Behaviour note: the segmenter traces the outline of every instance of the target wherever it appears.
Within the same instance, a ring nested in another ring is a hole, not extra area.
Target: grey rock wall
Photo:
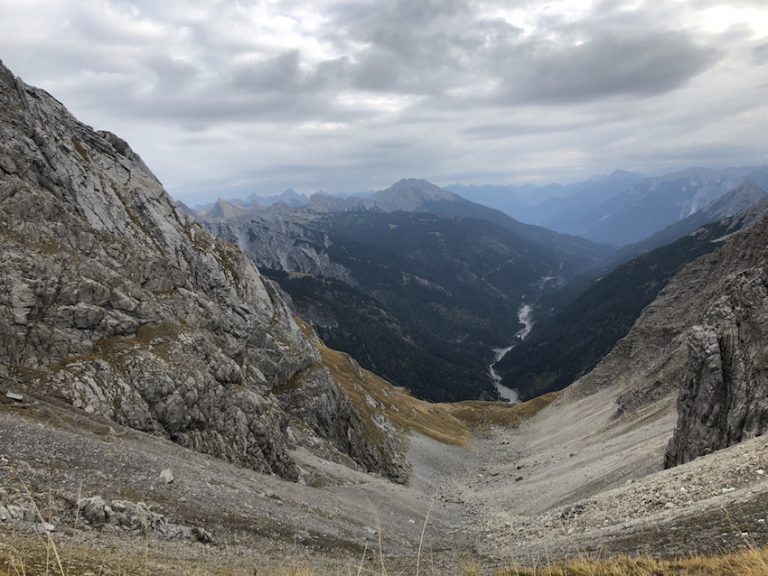
[[[295,479],[300,472],[288,454],[292,444],[285,429],[292,414],[273,391],[320,358],[317,348],[302,332],[281,297],[236,246],[214,238],[177,209],[157,179],[125,142],[109,132],[97,132],[74,119],[59,102],[43,91],[26,85],[0,64],[0,380],[35,395],[59,396],[89,414],[169,438],[185,446],[259,470]],[[354,417],[354,409],[329,376],[307,384],[322,391],[330,400],[303,411],[315,434],[335,450],[349,451],[344,422]],[[359,466],[393,476],[401,473],[390,464],[396,458],[378,449],[379,460],[357,458]]]

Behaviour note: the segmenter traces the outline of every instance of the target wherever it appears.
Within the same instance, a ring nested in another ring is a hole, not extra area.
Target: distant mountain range
[[[531,186],[470,186],[454,185],[447,188],[465,197],[493,206],[522,221],[534,223],[564,233],[577,235],[594,241],[622,246],[641,241],[664,228],[695,213],[732,189],[748,181],[763,187],[768,184],[768,166],[749,167],[713,169],[705,168],[693,168],[651,178],[624,171],[616,171],[606,176],[599,176],[568,186],[552,185],[543,187]]]
[[[588,221],[576,222],[558,227],[563,231],[574,233],[593,240],[623,245],[643,240],[663,228],[691,215],[736,187],[749,180],[759,185],[768,184],[768,167],[745,167],[722,169],[693,169],[645,180],[625,194],[614,197],[596,207]]]
[[[540,185],[533,184],[515,185],[467,185],[457,184],[446,186],[447,189],[468,199],[500,210],[520,220],[557,229],[557,220],[562,219],[567,222],[573,219],[582,219],[588,217],[586,213],[589,207],[597,205],[615,196],[625,194],[646,178],[642,175],[622,170],[617,170],[607,175],[597,175],[583,181],[565,185],[556,184]]]
[[[303,207],[316,212],[331,212],[369,210],[394,211],[423,211],[447,216],[478,217],[506,225],[498,213],[513,217],[519,225],[525,222],[544,228],[601,243],[622,246],[639,243],[668,226],[692,216],[734,188],[746,182],[762,187],[768,186],[768,165],[721,169],[693,168],[651,178],[636,173],[620,170],[572,184],[476,185],[453,184],[442,188],[419,179],[404,179],[386,190],[350,196],[340,196],[319,192],[308,198],[290,189],[280,194],[267,197],[252,195],[245,199],[219,199],[215,203],[193,207],[179,206],[199,219],[225,220],[263,211],[277,212]]]
[[[639,213],[652,214],[655,200],[662,198],[661,213],[676,202],[690,210],[701,201],[701,209],[658,230],[665,218],[645,222],[653,235],[616,252],[606,245],[521,222],[500,211],[472,201],[424,180],[404,179],[367,197],[337,197],[322,193],[313,195],[304,206],[280,204],[253,212],[219,202],[202,218],[213,232],[240,245],[260,268],[292,297],[295,309],[309,321],[329,344],[351,354],[366,367],[430,400],[468,399],[494,395],[488,372],[493,348],[511,345],[520,326],[517,316],[522,304],[534,304],[535,328],[530,337],[494,366],[504,385],[519,390],[523,399],[563,387],[594,366],[629,329],[644,307],[685,264],[717,247],[711,239],[735,221],[710,226],[708,230],[688,236],[700,227],[740,213],[742,226],[748,222],[743,210],[761,200],[765,192],[753,181],[762,182],[766,174],[759,169],[693,170],[654,179],[619,171],[575,185],[548,189],[568,196],[546,200],[547,209],[569,207],[574,220],[610,203],[633,205]],[[722,185],[739,182],[731,191],[721,191]]]
[[[307,204],[308,198],[292,189],[288,189],[278,195],[262,196],[252,194],[245,199],[228,199],[218,198],[214,203],[199,205],[190,208],[183,203],[177,202],[185,212],[198,218],[212,220],[224,220],[247,215],[251,213],[263,210],[276,205],[287,207],[299,207]]]
[[[622,261],[670,243],[688,234],[707,224],[762,206],[760,202],[766,198],[766,189],[759,187],[752,180],[748,180],[697,212],[672,224],[637,243],[625,246],[617,254],[617,260]],[[767,185],[768,180],[757,179]]]
[[[269,210],[224,221],[207,221],[210,231],[239,244],[252,260],[290,295],[299,314],[310,322],[326,342],[354,356],[361,364],[428,399],[443,401],[495,396],[487,370],[494,347],[508,345],[519,329],[518,308],[588,269],[606,262],[612,253],[608,247],[520,222],[498,211],[467,200],[423,180],[403,180],[365,199],[314,195],[305,208]]]

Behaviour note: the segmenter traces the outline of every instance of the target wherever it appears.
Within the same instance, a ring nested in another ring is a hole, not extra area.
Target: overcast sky
[[[276,193],[290,186],[300,191],[354,192],[382,188],[402,177],[423,177],[439,183],[569,182],[621,167],[653,174],[691,165],[721,166],[765,163],[768,148],[768,4],[765,0],[614,0],[312,0],[0,0],[0,59],[27,82],[49,90],[85,123],[115,132],[129,142],[176,197],[192,203],[211,198]]]

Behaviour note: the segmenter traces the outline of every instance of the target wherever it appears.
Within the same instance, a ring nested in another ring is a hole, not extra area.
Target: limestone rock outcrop
[[[764,258],[762,263],[730,274],[721,280],[722,295],[711,303],[704,312],[702,324],[694,326],[686,332],[683,342],[687,352],[685,370],[679,377],[679,395],[677,399],[678,420],[674,435],[667,448],[665,465],[670,466],[686,462],[696,457],[762,434],[768,429],[768,278]],[[768,236],[763,235],[762,242],[768,241]]]
[[[348,425],[357,415],[327,370],[314,370],[302,383],[326,400],[320,404],[308,395],[294,395],[290,412],[276,391],[321,361],[317,348],[299,327],[279,292],[237,247],[212,236],[176,207],[162,186],[128,144],[111,133],[95,131],[74,119],[49,93],[25,85],[0,63],[0,385],[29,394],[59,397],[90,414],[140,430],[168,437],[179,444],[259,470],[296,480],[300,471],[288,453],[293,444],[286,424],[300,412],[316,440],[346,454],[369,470],[399,477],[402,470],[392,464],[398,457],[379,446],[349,454]]]

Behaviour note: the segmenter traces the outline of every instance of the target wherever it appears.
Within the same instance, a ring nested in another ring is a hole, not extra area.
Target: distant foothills
[[[718,247],[720,238],[752,224],[765,208],[768,165],[731,168],[691,168],[652,178],[621,170],[569,185],[453,185],[442,188],[422,179],[403,179],[384,190],[357,196],[335,196],[321,191],[308,197],[289,189],[279,195],[223,200],[190,208],[178,202],[179,208],[205,225],[212,232],[240,246],[256,265],[288,294],[296,312],[309,321],[328,345],[349,353],[365,367],[431,401],[505,398],[523,400],[563,388],[592,369],[629,330],[644,308],[685,264]]]

